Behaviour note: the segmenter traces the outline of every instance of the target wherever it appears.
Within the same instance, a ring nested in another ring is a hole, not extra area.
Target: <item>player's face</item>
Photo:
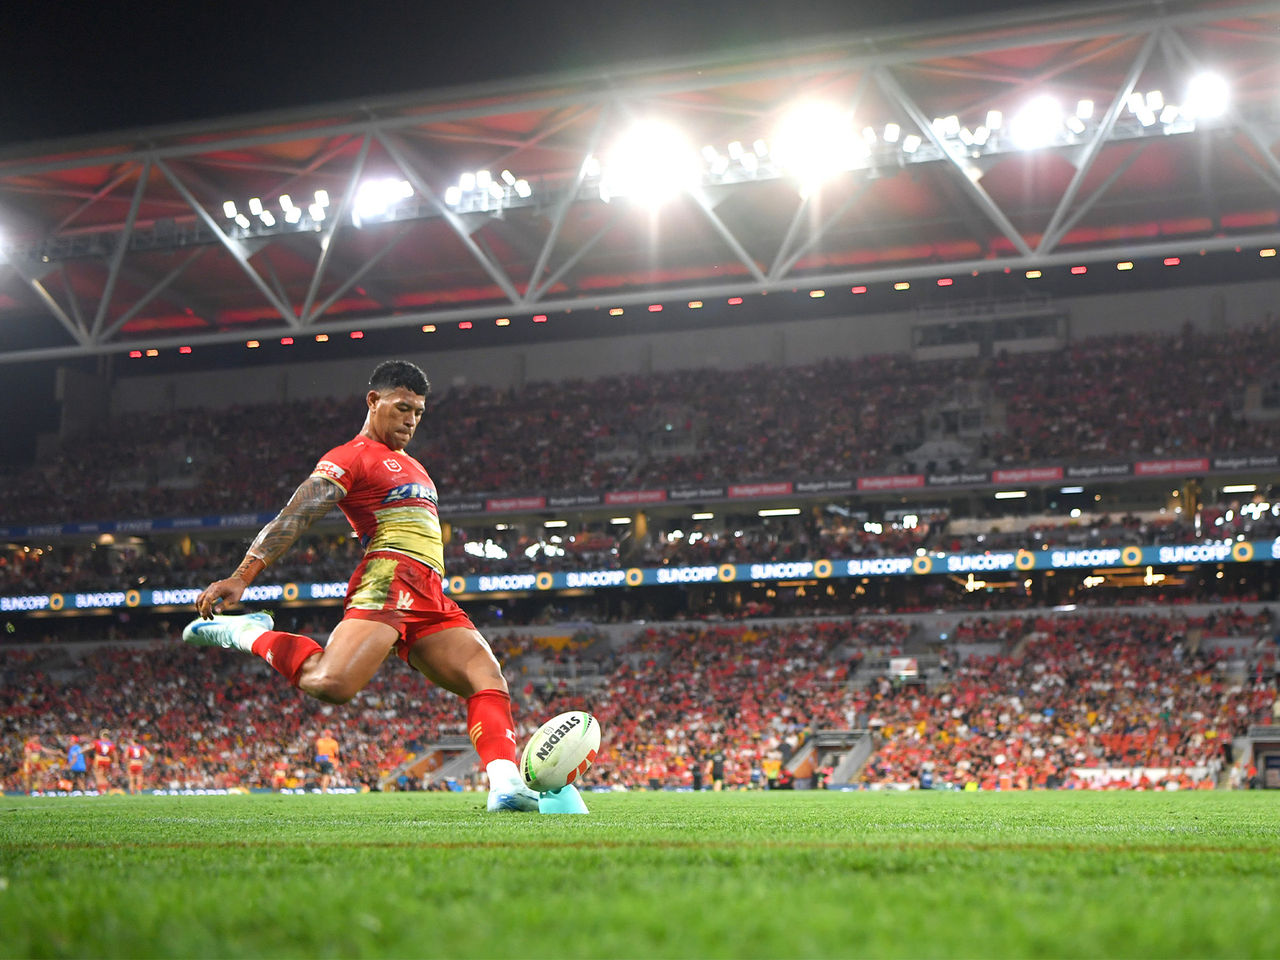
[[[387,391],[371,391],[366,395],[369,408],[368,419],[370,431],[375,438],[393,450],[403,450],[412,438],[425,411],[425,397],[401,386]]]

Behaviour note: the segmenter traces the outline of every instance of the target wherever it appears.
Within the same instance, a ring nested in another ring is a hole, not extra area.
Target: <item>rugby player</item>
[[[489,811],[537,811],[539,795],[524,785],[516,764],[516,742],[508,685],[487,642],[459,606],[443,593],[443,546],[435,486],[422,464],[404,452],[420,423],[430,385],[422,370],[407,361],[387,361],[374,369],[365,398],[367,412],[358,436],[326,453],[279,514],[262,529],[231,576],[211,583],[195,601],[200,616],[184,629],[184,642],[243,650],[259,656],[304,693],[329,703],[346,703],[367,684],[391,650],[435,684],[466,700],[467,729],[489,777]],[[323,647],[309,637],[274,630],[272,618],[262,611],[237,616],[218,613],[218,607],[237,603],[250,583],[335,505],[343,511],[367,551],[350,579],[342,619]]]

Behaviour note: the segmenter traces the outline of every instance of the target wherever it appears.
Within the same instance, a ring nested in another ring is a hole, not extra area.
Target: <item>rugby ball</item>
[[[572,783],[587,770],[596,757],[600,742],[600,726],[592,715],[583,711],[569,711],[555,716],[543,723],[524,748],[520,766],[524,781],[532,789],[542,792],[554,791]]]

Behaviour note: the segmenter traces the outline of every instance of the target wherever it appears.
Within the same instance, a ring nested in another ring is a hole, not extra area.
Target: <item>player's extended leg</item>
[[[409,649],[408,662],[433,683],[467,700],[468,731],[476,750],[485,766],[490,785],[487,807],[491,811],[537,811],[539,795],[525,785],[517,767],[517,746],[507,684],[489,645],[478,631],[463,627],[452,627],[419,637]]]
[[[331,633],[327,646],[322,647],[310,637],[274,630],[271,616],[258,612],[247,615],[217,615],[210,619],[195,619],[183,631],[183,640],[187,643],[237,649],[257,655],[302,691],[322,701],[338,704],[347,702],[368,683],[398,639],[400,634],[395,627],[372,620],[344,619]]]

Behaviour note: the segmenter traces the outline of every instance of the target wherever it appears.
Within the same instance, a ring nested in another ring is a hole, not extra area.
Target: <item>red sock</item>
[[[297,677],[305,661],[313,654],[322,651],[322,647],[309,637],[278,631],[266,631],[253,642],[252,651],[264,660],[292,684],[297,686]]]
[[[467,698],[467,720],[469,735],[478,754],[485,765],[497,759],[504,759],[516,762],[516,741],[509,694],[499,689],[487,689],[478,692]]]

